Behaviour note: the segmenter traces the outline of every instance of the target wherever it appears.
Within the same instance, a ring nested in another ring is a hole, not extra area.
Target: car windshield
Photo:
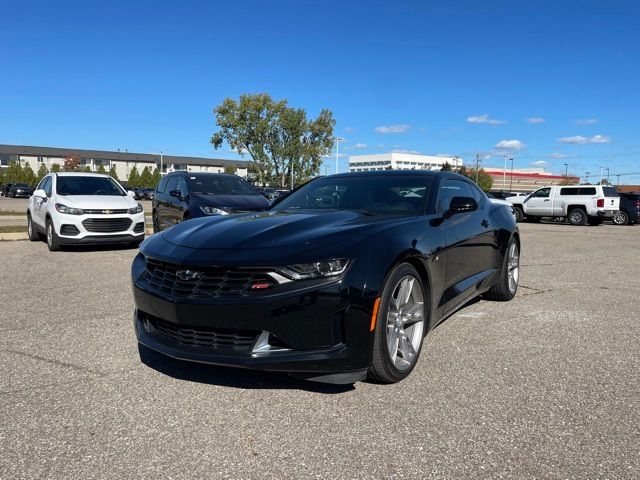
[[[56,189],[59,195],[68,195],[72,196],[79,195],[94,195],[117,196],[127,195],[112,178],[108,177],[74,176],[58,176]]]
[[[230,175],[193,175],[189,177],[189,185],[191,192],[195,193],[215,195],[260,195],[252,186],[242,179],[238,177]]]
[[[614,187],[610,187],[605,186],[604,188],[603,186],[603,192],[606,198],[607,197],[619,197],[619,195]]]
[[[28,185],[25,183],[17,183],[13,185],[14,187],[23,188],[28,188]]]
[[[401,175],[377,176],[358,176],[335,176],[322,178],[312,181],[291,194],[279,203],[274,206],[273,210],[348,210],[357,211],[367,214],[396,215],[418,215],[425,212],[431,188],[433,177],[427,175],[399,176]]]

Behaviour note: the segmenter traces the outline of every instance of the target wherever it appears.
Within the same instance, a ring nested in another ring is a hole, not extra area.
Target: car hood
[[[325,246],[332,243],[346,242],[360,238],[363,232],[383,223],[390,222],[388,217],[367,216],[356,212],[347,211],[313,212],[268,211],[241,215],[222,216],[193,219],[176,225],[163,233],[163,239],[175,245],[199,249],[254,249],[295,246],[299,248],[312,249],[316,246]]]
[[[248,211],[263,210],[269,207],[270,203],[265,197],[259,194],[253,195],[220,195],[198,194],[193,194],[201,204],[209,205],[214,207]]]
[[[84,209],[127,209],[136,207],[137,203],[132,197],[126,196],[89,195],[65,196],[57,195],[57,202],[72,207]]]

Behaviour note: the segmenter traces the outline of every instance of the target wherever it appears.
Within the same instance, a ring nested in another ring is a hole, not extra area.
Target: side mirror
[[[182,196],[180,190],[173,190],[169,192],[170,196],[172,196],[176,198],[181,201],[182,201]]]
[[[47,198],[47,194],[46,193],[43,189],[38,189],[34,191],[32,195],[35,197],[39,197],[45,199]]]
[[[131,190],[128,190],[127,193],[128,196],[134,198],[135,198],[135,192]]]
[[[470,197],[454,197],[451,201],[449,211],[449,216],[459,213],[469,212],[477,210],[478,205],[474,198]]]

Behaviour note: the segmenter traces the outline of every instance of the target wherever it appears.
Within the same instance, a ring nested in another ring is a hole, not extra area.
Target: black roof
[[[84,159],[91,159],[120,160],[124,161],[158,163],[160,162],[160,154],[155,154],[93,150],[82,149],[38,146],[6,145],[0,143],[0,154],[14,154],[34,156],[69,157]],[[193,165],[247,167],[248,162],[243,160],[233,160],[199,157],[195,157],[168,155],[163,155],[163,163],[185,163]]]

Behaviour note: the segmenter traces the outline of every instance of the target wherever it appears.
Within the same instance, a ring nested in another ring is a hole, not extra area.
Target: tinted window
[[[563,196],[590,195],[596,195],[596,187],[572,187],[570,188],[561,188],[560,195]]]
[[[291,194],[275,206],[273,210],[362,210],[377,214],[400,215],[419,215],[425,212],[431,188],[433,177],[425,175],[407,176],[361,176],[328,177],[317,179],[307,184]]]
[[[618,193],[617,192],[614,187],[606,186],[603,187],[603,190],[605,197],[619,197]]]
[[[44,190],[47,197],[51,197],[52,191],[52,177],[49,176],[44,179],[41,188]]]
[[[194,193],[198,193],[216,195],[258,195],[259,193],[247,182],[239,177],[232,175],[218,175],[212,174],[210,175],[190,175],[188,180],[190,189]]]
[[[168,177],[167,178],[166,189],[164,190],[168,193],[172,191],[177,190],[178,180],[178,175],[173,175]]]
[[[165,190],[167,183],[169,177],[163,177],[157,186],[157,190],[160,194],[161,193],[165,192]]]
[[[451,201],[455,197],[470,197],[475,198],[473,194],[472,186],[465,181],[450,179],[442,182],[438,194],[438,199],[436,205],[436,213],[443,213],[449,210]]]
[[[59,195],[93,195],[116,196],[123,196],[126,194],[112,178],[108,177],[72,176],[58,176],[56,190]]]
[[[19,188],[28,188],[28,184],[24,183],[16,183],[12,186]]]
[[[188,194],[188,190],[187,183],[184,176],[179,176],[177,181],[176,190],[179,190],[182,197],[186,197]]]

